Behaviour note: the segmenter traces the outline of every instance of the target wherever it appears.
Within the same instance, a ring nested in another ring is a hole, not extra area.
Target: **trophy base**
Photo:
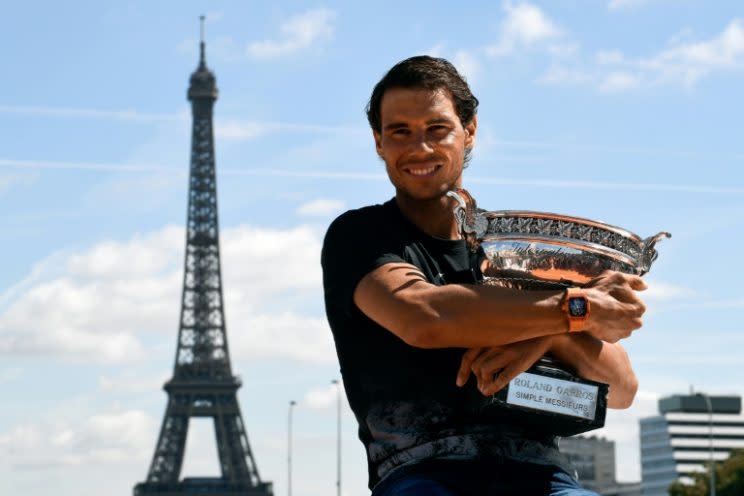
[[[582,433],[603,427],[605,422],[608,385],[578,377],[570,368],[549,356],[544,356],[529,369],[512,380],[507,386],[484,402],[481,410],[484,415],[517,423],[533,431],[564,437]],[[523,290],[558,290],[577,285],[575,281],[565,279],[551,280],[532,275],[516,274],[507,270],[499,270],[484,278],[483,284]]]
[[[515,422],[533,431],[564,437],[571,436],[603,427],[605,422],[608,385],[580,378],[563,369],[561,364],[547,356],[540,359],[532,368],[516,377],[503,389],[483,402],[482,413],[488,416]]]

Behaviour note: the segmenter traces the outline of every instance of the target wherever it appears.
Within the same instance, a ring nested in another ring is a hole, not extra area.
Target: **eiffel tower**
[[[273,492],[271,482],[261,482],[245,429],[236,395],[241,380],[232,374],[227,343],[220,267],[214,145],[213,140],[212,111],[218,94],[215,77],[205,63],[204,20],[201,16],[200,60],[197,70],[191,75],[188,97],[192,105],[193,122],[185,264],[178,342],[173,377],[163,386],[168,395],[168,403],[147,479],[134,487],[134,496],[153,494],[160,496],[180,496],[192,494],[203,496],[271,496]],[[221,477],[192,477],[179,480],[183,462],[186,439],[191,417],[211,417],[214,422],[221,472]]]

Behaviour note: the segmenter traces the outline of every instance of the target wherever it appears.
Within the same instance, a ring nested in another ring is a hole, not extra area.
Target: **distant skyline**
[[[282,2],[274,4],[196,1],[148,3],[47,2],[34,0],[6,6],[6,28],[0,33],[6,77],[0,83],[0,236],[5,262],[0,273],[0,390],[8,400],[0,412],[0,494],[56,495],[127,495],[146,475],[167,401],[161,385],[171,376],[176,343],[184,248],[191,117],[185,89],[198,61],[199,15],[206,14],[206,57],[221,92],[215,106],[216,153],[227,332],[234,372],[244,380],[238,396],[261,478],[274,482],[275,494],[286,494],[286,426],[289,401],[294,400],[294,495],[325,496],[335,491],[337,361],[322,305],[319,252],[327,224],[344,210],[387,200],[394,194],[376,154],[363,110],[373,86],[393,63],[421,52],[448,58],[465,74],[481,102],[476,149],[464,183],[484,208],[544,210],[603,220],[648,237],[664,229],[674,236],[658,244],[659,258],[649,274],[645,326],[624,342],[642,384],[634,406],[609,413],[606,428],[593,433],[616,441],[619,479],[640,480],[638,418],[655,415],[658,397],[696,391],[741,395],[744,390],[741,268],[737,264],[744,234],[744,98],[744,7],[735,1],[669,0],[588,0],[471,2],[461,6],[383,1],[372,4]],[[366,466],[352,413],[343,405],[343,489],[346,496],[366,495]],[[183,476],[215,475],[218,469],[211,427],[199,419],[190,430]]]

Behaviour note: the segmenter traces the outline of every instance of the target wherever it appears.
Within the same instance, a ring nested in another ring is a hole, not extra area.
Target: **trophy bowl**
[[[474,199],[464,188],[447,192],[457,203],[454,213],[460,231],[472,251],[482,249],[485,255],[481,268],[484,284],[527,290],[556,290],[571,287],[583,287],[603,272],[609,270],[638,275],[646,274],[658,255],[655,246],[659,240],[672,236],[665,231],[644,239],[629,231],[598,221],[552,213],[529,211],[488,211],[478,208]],[[570,367],[547,354],[528,370],[511,381],[507,387],[482,402],[483,413],[500,417],[508,416],[532,428],[559,436],[568,436],[602,427],[605,419],[608,385],[578,377]]]

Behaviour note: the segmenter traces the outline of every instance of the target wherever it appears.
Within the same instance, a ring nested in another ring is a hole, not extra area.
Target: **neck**
[[[404,216],[421,230],[431,236],[444,239],[460,239],[460,235],[453,211],[456,205],[454,200],[444,195],[438,198],[427,200],[422,200],[411,198],[398,191],[396,194],[396,202]]]

